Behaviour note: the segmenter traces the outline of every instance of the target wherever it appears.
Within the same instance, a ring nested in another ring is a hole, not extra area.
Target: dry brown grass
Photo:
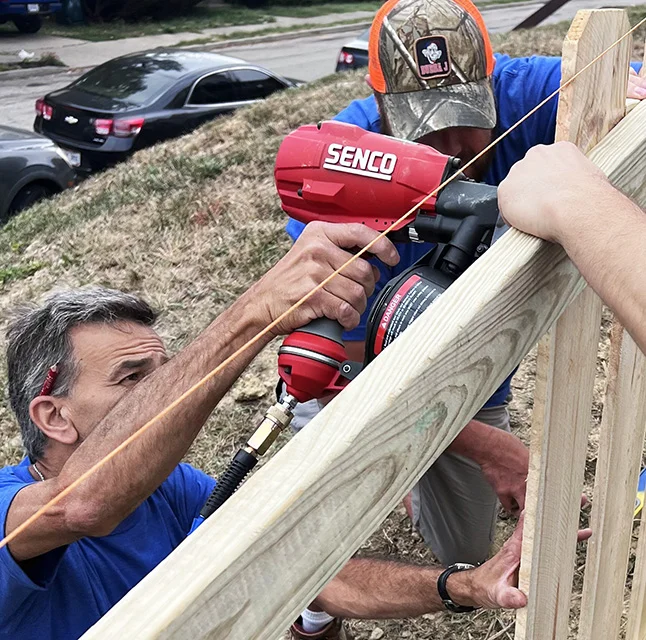
[[[21,215],[0,232],[0,323],[3,329],[8,310],[18,302],[37,299],[54,287],[99,284],[140,293],[163,312],[158,329],[173,353],[197,335],[204,326],[273,264],[290,246],[272,180],[273,158],[283,136],[301,124],[328,118],[344,107],[351,99],[368,95],[360,73],[329,78],[309,87],[284,94],[203,127],[196,133],[137,154],[131,161]],[[214,414],[188,454],[188,460],[212,474],[220,472],[269,401],[276,376],[275,344],[260,356]],[[375,627],[384,630],[384,638],[440,639],[513,638],[513,614],[481,612],[473,616],[431,615],[408,621],[354,622],[352,626],[358,638],[369,638]],[[428,562],[433,558],[412,529],[402,509],[396,510],[366,544],[363,553],[392,556],[416,562]],[[560,25],[495,38],[496,49],[515,55],[558,54],[567,26]],[[531,415],[535,358],[529,354],[514,381],[513,430],[524,438]],[[14,463],[22,456],[17,430],[5,399],[0,406],[0,464]],[[605,347],[600,352],[598,385],[594,415],[598,421],[605,363]],[[586,483],[590,486],[596,459],[596,424],[588,456]],[[580,551],[574,591],[580,590],[585,557]],[[514,522],[499,520],[499,542],[508,534]],[[242,401],[241,387],[249,387],[255,400]],[[4,361],[0,365],[0,380],[5,381]],[[644,15],[644,9],[635,9],[631,16]]]

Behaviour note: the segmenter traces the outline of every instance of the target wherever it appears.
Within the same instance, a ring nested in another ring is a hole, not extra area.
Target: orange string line
[[[96,463],[52,499],[41,507],[36,512],[0,541],[0,549],[8,544],[29,527],[49,509],[57,504],[83,482],[111,460],[130,444],[140,437],[154,425],[164,418],[185,400],[211,380],[236,358],[259,341],[296,309],[300,307],[346,268],[366,253],[382,238],[419,209],[431,198],[461,174],[456,172],[438,186],[346,262],[261,331],[229,356],[219,365],[131,435],[107,455]],[[646,22],[644,18],[569,79],[563,83],[553,92],[463,166],[462,171],[466,170],[519,126],[599,60]]]

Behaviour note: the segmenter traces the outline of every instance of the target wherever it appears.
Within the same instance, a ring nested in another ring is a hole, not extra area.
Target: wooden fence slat
[[[592,290],[586,289],[568,308],[538,346],[530,454],[530,472],[528,477],[522,561],[519,580],[521,588],[529,595],[528,606],[517,613],[515,640],[548,640],[567,637],[572,583],[576,553],[576,535],[593,395],[602,306],[600,299]],[[628,69],[631,42],[624,42],[622,46],[614,49],[603,65],[595,65],[564,90],[559,97],[556,140],[570,140],[588,152],[623,116],[625,108],[626,82],[612,70]],[[575,18],[564,42],[562,65],[562,80],[570,78],[630,28],[624,10],[598,12],[580,11]]]
[[[646,640],[646,509],[643,509],[641,514],[639,536],[634,571],[626,636],[626,640]],[[637,106],[640,101],[628,98],[626,107],[628,112]],[[646,77],[646,44],[645,42],[643,65],[640,73],[641,77]]]
[[[271,640],[294,619],[390,512],[516,364],[584,286],[579,275],[560,248],[511,230],[491,249],[338,397],[264,466],[215,514],[83,636],[87,639],[209,638],[229,640]],[[629,195],[641,188],[646,165],[646,112],[639,106],[599,144],[601,159],[597,164]],[[616,144],[626,137],[627,147]]]
[[[646,423],[646,359],[630,336],[616,321],[612,327],[607,383],[596,472],[591,525],[594,534],[589,543],[586,564],[579,633],[579,640],[610,640],[618,637],[624,598],[624,587],[631,540],[634,505],[644,440]]]

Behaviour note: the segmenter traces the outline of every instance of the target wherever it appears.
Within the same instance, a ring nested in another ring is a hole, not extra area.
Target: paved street
[[[344,33],[301,38],[292,40],[280,41],[258,45],[251,45],[221,49],[220,53],[237,57],[262,65],[287,77],[308,81],[318,79],[334,72],[338,54],[342,46],[359,35],[364,29],[358,30],[350,30]]]
[[[48,74],[41,76],[34,76],[10,80],[6,79],[0,79],[0,124],[14,126],[31,130],[35,115],[34,108],[35,100],[48,92],[64,86],[77,77],[78,73],[63,72],[65,73]]]
[[[355,37],[359,32],[353,30],[343,34],[316,36],[247,46],[222,49],[221,53],[242,58],[249,61],[263,65],[285,76],[309,81],[328,75],[334,71],[337,55],[343,43]],[[35,76],[12,80],[0,79],[0,124],[10,125],[31,129],[34,117],[34,101],[48,92],[66,85],[78,76],[78,72],[64,72],[50,75]]]
[[[317,35],[223,48],[222,53],[257,63],[288,77],[309,81],[317,79],[333,72],[339,50],[343,44],[357,36],[364,28],[348,27],[345,31],[332,34]],[[101,43],[91,43],[65,38],[56,38],[40,34],[24,36],[4,30],[0,34],[0,54],[6,55],[24,48],[31,51],[54,51],[71,66],[86,66],[132,51],[159,46],[170,46],[188,34],[174,34]],[[35,99],[50,91],[66,85],[80,75],[78,70],[50,73],[24,78],[0,78],[0,123],[27,128],[32,127]],[[527,2],[500,6],[496,8],[483,8],[482,13],[491,32],[508,30],[539,7],[541,3]],[[571,19],[578,9],[609,6],[614,3],[610,0],[571,0],[545,22],[550,23]],[[643,4],[644,0],[622,0],[615,5]],[[353,14],[357,18],[365,18],[362,14]]]

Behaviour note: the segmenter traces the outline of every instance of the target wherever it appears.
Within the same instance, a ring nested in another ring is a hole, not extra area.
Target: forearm
[[[446,450],[459,454],[481,464],[483,462],[487,452],[491,450],[490,440],[496,435],[495,428],[485,424],[476,420],[471,420],[460,432]]]
[[[389,561],[357,558],[350,560],[338,575],[327,585],[314,602],[331,615],[340,617],[381,619],[413,617],[445,609],[437,589],[437,580],[444,569],[410,565]],[[475,604],[471,582],[471,571],[452,574],[447,583],[447,589],[454,602],[465,605]]]
[[[603,186],[589,198],[564,203],[562,230],[557,238],[588,283],[615,313],[642,350],[646,352],[646,289],[642,286],[646,275],[646,255],[643,250],[646,245],[646,216],[640,208],[608,184]]]

